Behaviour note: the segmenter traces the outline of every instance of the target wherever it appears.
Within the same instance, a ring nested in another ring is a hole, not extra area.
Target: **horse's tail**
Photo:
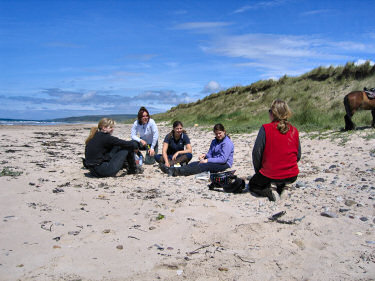
[[[344,105],[346,112],[347,115],[351,117],[352,115],[351,106],[350,108],[349,100],[348,96],[350,95],[348,93],[344,98]]]

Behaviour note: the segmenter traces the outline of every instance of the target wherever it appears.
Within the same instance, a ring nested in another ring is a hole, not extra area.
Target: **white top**
[[[148,122],[148,123],[141,125],[137,122],[139,121],[137,119],[133,124],[131,132],[131,136],[132,140],[138,141],[139,143],[141,139],[147,142],[147,144],[150,144],[152,149],[154,149],[158,140],[158,129],[156,124],[154,120],[150,118]],[[137,136],[139,133],[139,137]]]

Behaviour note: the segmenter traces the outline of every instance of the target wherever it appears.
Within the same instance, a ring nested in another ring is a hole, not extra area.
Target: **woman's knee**
[[[161,163],[165,162],[164,161],[164,160],[161,154],[156,154],[154,157],[156,162]]]

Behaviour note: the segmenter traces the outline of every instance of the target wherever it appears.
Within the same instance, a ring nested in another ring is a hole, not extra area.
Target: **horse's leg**
[[[373,119],[371,125],[374,129],[375,127],[375,109],[372,109],[371,111]]]
[[[350,95],[346,95],[344,98],[344,105],[346,113],[345,117],[344,115],[345,125],[345,130],[353,130],[355,127],[354,123],[352,121],[351,117],[352,117],[354,113],[354,109],[353,111],[350,105],[349,96]]]
[[[345,121],[345,128],[346,132],[348,130],[353,130],[355,127],[354,123],[353,123],[350,115],[346,114],[344,117]]]

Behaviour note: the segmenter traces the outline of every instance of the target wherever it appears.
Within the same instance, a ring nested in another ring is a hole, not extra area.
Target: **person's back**
[[[107,153],[111,150],[112,146],[110,141],[111,135],[108,134],[100,131],[96,132],[92,139],[86,144],[85,150],[85,154],[86,164],[89,165],[97,165],[103,162],[103,161],[110,160],[105,158],[106,153]]]
[[[264,125],[266,137],[266,144],[263,152],[261,173],[265,176],[274,179],[279,179],[293,177],[299,174],[297,162],[298,149],[299,143],[299,134],[297,129],[291,125],[289,125],[289,130],[283,135],[277,128],[278,122],[272,122]]]
[[[276,197],[272,192],[271,183],[275,183],[277,187],[277,191],[280,195],[284,190],[286,183],[293,183],[297,178],[299,171],[297,163],[301,156],[301,152],[298,129],[291,125],[288,119],[291,115],[291,111],[285,101],[279,100],[274,100],[269,111],[269,116],[271,123],[262,125],[258,133],[252,152],[253,164],[255,172],[249,182],[249,190],[259,195],[268,197],[270,201],[275,201]]]

